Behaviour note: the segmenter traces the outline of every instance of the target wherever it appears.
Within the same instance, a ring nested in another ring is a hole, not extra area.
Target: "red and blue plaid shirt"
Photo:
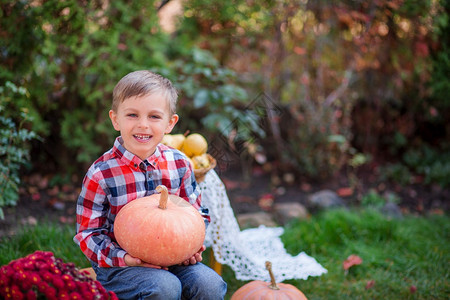
[[[155,188],[161,184],[166,186],[170,194],[178,195],[193,205],[203,216],[207,225],[210,221],[207,209],[201,207],[201,199],[200,190],[191,167],[184,154],[177,150],[168,147],[160,143],[154,154],[144,161],[125,149],[122,144],[122,140],[119,136],[115,142],[113,148],[104,154],[91,165],[83,181],[82,189],[77,202],[77,232],[74,239],[88,259],[101,267],[126,266],[124,259],[126,252],[117,243],[114,236],[114,221],[117,214],[122,207],[130,201],[156,193]]]

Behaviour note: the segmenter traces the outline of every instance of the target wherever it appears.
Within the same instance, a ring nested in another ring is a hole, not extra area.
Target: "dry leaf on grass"
[[[352,254],[343,262],[343,269],[345,270],[345,274],[347,274],[349,269],[353,266],[362,264],[363,261],[359,256]]]

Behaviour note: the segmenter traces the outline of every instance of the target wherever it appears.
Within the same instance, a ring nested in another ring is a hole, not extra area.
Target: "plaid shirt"
[[[122,145],[122,140],[119,136],[115,142],[113,148],[104,154],[91,165],[83,181],[82,189],[77,202],[77,232],[74,239],[88,259],[101,267],[125,266],[124,257],[126,253],[117,243],[114,236],[114,221],[117,214],[122,207],[130,201],[156,193],[155,188],[161,184],[166,186],[170,194],[178,195],[193,205],[203,216],[207,225],[210,221],[207,209],[202,208],[200,190],[188,161],[183,153],[163,145],[159,144],[154,154],[144,161],[125,149]]]

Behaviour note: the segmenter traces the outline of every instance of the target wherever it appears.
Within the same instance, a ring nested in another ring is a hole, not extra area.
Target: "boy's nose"
[[[149,123],[147,119],[145,118],[141,118],[139,121],[139,122],[138,126],[142,128],[147,128],[149,127]]]

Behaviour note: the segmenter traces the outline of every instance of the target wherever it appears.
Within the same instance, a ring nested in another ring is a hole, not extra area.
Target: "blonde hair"
[[[132,72],[123,77],[116,85],[113,91],[112,111],[116,112],[120,103],[121,103],[126,99],[135,96],[140,96],[157,93],[161,93],[169,102],[170,113],[175,114],[178,95],[176,89],[172,84],[170,80],[160,75],[147,70],[141,70]]]

